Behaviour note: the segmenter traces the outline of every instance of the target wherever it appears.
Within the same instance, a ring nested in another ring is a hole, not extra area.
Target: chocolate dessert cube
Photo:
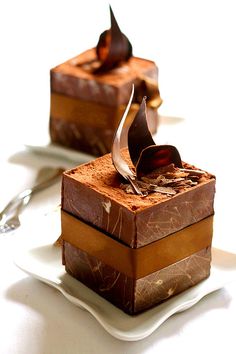
[[[135,84],[136,92],[132,106],[129,112],[129,118],[131,121],[139,107],[139,103],[143,96],[147,96],[147,108],[149,115],[148,124],[152,133],[156,132],[157,126],[157,109],[161,103],[157,80],[158,72],[155,63],[149,60],[133,57],[132,46],[128,39],[121,31],[110,6],[111,27],[100,35],[96,48],[91,49],[60,65],[51,70],[51,101],[50,124],[50,136],[52,142],[79,150],[97,156],[101,156],[110,151],[115,130],[129,100],[131,84]]]
[[[215,180],[214,176],[208,173],[201,174],[196,183],[184,184],[175,195],[154,192],[144,197],[134,194],[128,194],[122,186],[124,182],[117,173],[112,163],[111,155],[108,154],[93,161],[75,168],[64,173],[62,184],[62,221],[63,261],[66,271],[105,298],[129,314],[134,314],[147,309],[192,286],[210,275],[212,229],[214,209]],[[183,168],[192,171],[197,169],[191,165],[183,162]],[[128,160],[128,151],[124,150],[124,157]]]
[[[94,74],[93,67],[96,56],[95,49],[91,49],[80,55],[58,66],[51,70],[51,100],[50,123],[50,134],[52,142],[76,149],[97,156],[99,156],[111,151],[112,140],[120,119],[124,112],[127,103],[129,99],[130,89],[133,82],[136,88],[136,92],[143,90],[143,86],[144,82],[151,79],[156,83],[156,89],[158,93],[157,79],[158,73],[157,68],[154,62],[144,59],[133,57],[127,62],[123,63],[121,66],[101,75]],[[149,127],[153,134],[157,128],[157,108],[161,103],[160,95],[157,98],[149,100],[147,106],[149,117],[148,121]],[[140,106],[134,102],[129,113],[129,118],[132,119]]]

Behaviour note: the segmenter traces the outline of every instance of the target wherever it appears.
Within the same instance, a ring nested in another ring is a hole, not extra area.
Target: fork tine
[[[8,226],[9,225],[3,224],[5,225],[1,225],[0,228],[0,234],[5,233],[7,232]]]
[[[20,226],[20,222],[19,218],[14,216],[14,217],[10,219],[5,223],[1,225],[0,226],[0,234],[5,233],[12,231],[16,229]]]
[[[12,231],[16,229],[20,226],[20,223],[19,216],[23,207],[25,203],[25,198],[23,199],[21,200],[14,211],[14,215],[9,218],[6,218],[6,221],[3,223],[0,222],[0,234],[5,233]]]
[[[15,196],[5,207],[0,213],[0,224],[7,216],[8,215],[14,213],[15,209],[16,207],[17,209],[17,204],[22,200],[24,200],[24,205],[27,205],[33,193],[35,193],[53,184],[62,173],[65,170],[62,168],[43,167],[38,172],[38,174],[36,180],[39,181],[40,178],[40,183],[37,182],[33,187],[29,188],[26,189]],[[42,175],[46,176],[45,177],[42,181]]]

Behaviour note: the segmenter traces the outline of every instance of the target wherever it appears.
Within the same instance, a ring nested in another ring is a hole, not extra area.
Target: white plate
[[[34,236],[34,240],[39,240],[41,241],[33,241],[34,247],[28,247],[24,246],[15,259],[16,265],[28,274],[59,290],[69,301],[91,313],[94,317],[104,328],[108,332],[113,336],[119,339],[127,341],[135,341],[140,340],[148,336],[173,314],[183,311],[191,307],[208,294],[223,287],[227,283],[232,280],[236,279],[236,255],[219,249],[213,249],[213,253],[212,268],[210,277],[197,285],[159,305],[152,309],[133,317],[126,314],[114,306],[65,272],[64,268],[61,263],[61,249],[52,245],[52,241],[56,239],[55,232],[59,235],[59,216],[57,212],[52,215],[45,216],[43,221],[38,222],[39,227]],[[37,235],[42,235],[43,229],[44,239],[40,239]],[[29,239],[26,230],[25,232],[26,240]],[[37,247],[35,247],[35,242],[37,242]]]
[[[50,143],[43,145],[25,144],[25,147],[29,150],[36,153],[58,158],[65,159],[72,162],[78,163],[84,163],[92,160],[96,157],[78,151],[55,144],[51,143]]]

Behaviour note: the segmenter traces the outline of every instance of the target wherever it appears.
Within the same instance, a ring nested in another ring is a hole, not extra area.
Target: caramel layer
[[[104,233],[63,211],[61,211],[62,231],[62,239],[102,261],[104,263],[134,279],[139,279],[147,275],[166,267],[179,261],[211,245],[213,230],[213,216],[210,216],[196,223],[170,235],[160,240],[154,242],[143,247],[136,249],[131,248],[113,239]]]
[[[51,109],[50,116],[54,118],[62,118],[68,122],[77,123],[78,121],[82,125],[105,128],[109,127],[112,128],[117,128],[119,122],[124,112],[126,107],[125,105],[115,106],[114,107],[94,102],[88,100],[84,100],[56,93],[51,93]],[[139,104],[133,103],[130,108],[126,125],[133,119],[139,108]],[[155,99],[148,102],[147,113],[150,114],[149,111],[156,110],[160,102]]]

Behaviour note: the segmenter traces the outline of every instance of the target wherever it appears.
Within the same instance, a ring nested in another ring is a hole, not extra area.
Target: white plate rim
[[[55,266],[56,274],[67,274],[67,279],[73,279],[73,287],[82,288],[81,292],[85,293],[87,291],[93,299],[94,303],[89,303],[77,296],[71,295],[65,288],[68,284],[62,282],[59,276],[52,280],[49,276],[42,275],[42,268],[48,267],[44,262],[40,263],[32,255],[39,247],[29,247],[22,251],[15,257],[14,262],[19,268],[29,275],[55,288],[61,292],[65,298],[75,305],[88,311],[100,324],[106,331],[116,338],[125,341],[137,341],[145,338],[154,332],[164,322],[175,313],[181,312],[186,310],[194,305],[207,295],[223,287],[236,277],[236,255],[216,248],[212,248],[213,257],[210,277],[193,287],[178,295],[177,295],[152,309],[135,316],[129,316],[89,289],[66,273],[64,267],[61,263],[61,250],[50,243],[44,242],[39,246],[50,249],[56,258],[54,259],[60,262]],[[108,311],[109,314],[116,316],[131,328],[119,328],[109,322],[104,314]],[[220,266],[216,263],[216,259],[223,259]],[[99,301],[100,310],[97,306],[96,301]],[[32,270],[36,265],[36,269]],[[131,327],[134,323],[134,328]]]

